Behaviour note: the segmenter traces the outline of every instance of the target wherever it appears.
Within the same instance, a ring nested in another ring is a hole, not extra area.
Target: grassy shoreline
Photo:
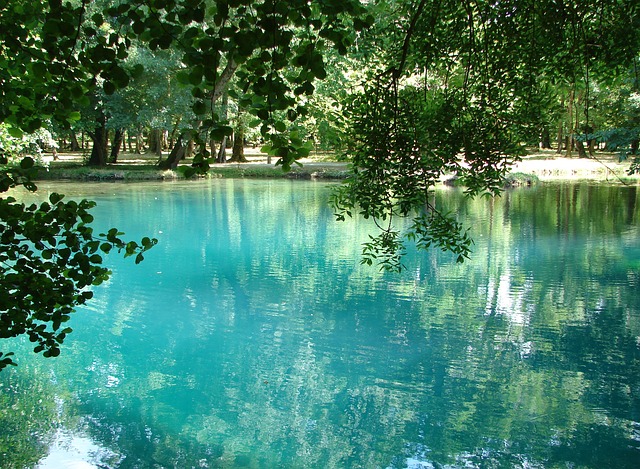
[[[595,158],[583,159],[562,157],[552,151],[536,151],[514,165],[508,177],[508,186],[533,185],[539,181],[568,180],[585,180],[602,182],[631,184],[640,182],[640,175],[628,176],[627,172],[631,162],[620,162],[615,154],[599,153]],[[186,179],[181,169],[188,166],[190,162],[185,162],[175,171],[158,169],[156,165],[158,156],[152,155],[123,154],[119,163],[102,168],[84,167],[82,154],[62,154],[56,162],[50,157],[44,156],[49,167],[39,170],[38,180],[95,181],[173,181]],[[282,178],[308,180],[341,180],[348,176],[348,164],[316,157],[302,160],[302,167],[294,166],[289,172],[285,172],[278,166],[267,163],[266,155],[254,153],[248,155],[248,163],[236,163],[214,164],[205,178]]]
[[[117,165],[113,167],[99,168],[83,167],[69,168],[42,168],[38,174],[38,180],[106,181],[170,181],[187,179],[181,170],[164,170],[134,166]],[[213,166],[204,178],[276,178],[301,179],[343,179],[347,177],[348,173],[346,166],[340,168],[312,165],[306,165],[300,168],[292,168],[290,172],[285,172],[279,167],[260,165],[228,164],[224,167]]]

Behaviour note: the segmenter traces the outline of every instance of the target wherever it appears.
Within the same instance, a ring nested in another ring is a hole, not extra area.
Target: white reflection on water
[[[38,462],[36,469],[108,469],[117,467],[124,458],[110,450],[97,444],[87,437],[72,433],[67,430],[58,430],[54,436],[53,441],[49,449],[49,454]]]

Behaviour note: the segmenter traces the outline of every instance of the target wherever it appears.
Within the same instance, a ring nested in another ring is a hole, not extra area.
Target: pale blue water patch
[[[46,360],[28,353],[27,343],[19,347],[21,367],[1,376],[5,401],[17,409],[31,409],[31,445],[3,453],[4,464],[51,466],[51,458],[68,458],[59,448],[75,448],[75,461],[93,467],[131,468],[172,467],[349,468],[400,467],[636,467],[640,464],[640,301],[640,247],[636,188],[559,185],[506,193],[501,199],[466,202],[457,190],[439,190],[434,197],[472,226],[475,243],[473,258],[460,266],[449,253],[410,253],[402,276],[359,265],[361,245],[373,228],[366,221],[333,222],[327,184],[284,181],[219,181],[169,184],[106,184],[84,186],[98,202],[96,221],[104,230],[117,225],[131,238],[154,235],[160,241],[140,266],[110,255],[114,276],[72,320],[74,329],[57,360]],[[22,413],[3,411],[2,421],[19,428]],[[20,432],[6,432],[0,441],[16,442]],[[77,196],[78,185],[60,188]]]

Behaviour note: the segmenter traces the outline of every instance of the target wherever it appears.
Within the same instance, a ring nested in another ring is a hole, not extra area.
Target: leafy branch
[[[144,253],[157,244],[157,240],[145,237],[139,242],[122,240],[123,233],[114,228],[95,236],[91,225],[94,219],[89,211],[95,206],[95,202],[86,200],[64,202],[64,196],[53,192],[47,201],[37,204],[24,205],[12,197],[0,198],[0,295],[0,339],[14,337],[25,334],[35,343],[34,352],[41,353],[46,357],[54,357],[60,355],[60,346],[72,329],[63,326],[70,318],[76,307],[84,304],[93,297],[91,287],[99,285],[110,278],[111,271],[102,265],[104,255],[115,249],[126,257],[134,256],[136,264],[144,260]],[[31,169],[29,161],[22,160],[17,176],[5,170],[0,172],[1,180],[15,185],[23,181],[31,189],[35,188],[25,172]],[[10,352],[0,352],[0,369],[15,363]]]

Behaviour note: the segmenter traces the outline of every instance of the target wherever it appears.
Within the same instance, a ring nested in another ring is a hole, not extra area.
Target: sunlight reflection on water
[[[108,469],[117,468],[124,458],[109,450],[101,446],[89,438],[63,430],[58,430],[55,434],[52,442],[49,447],[49,454],[38,462],[36,469]]]

